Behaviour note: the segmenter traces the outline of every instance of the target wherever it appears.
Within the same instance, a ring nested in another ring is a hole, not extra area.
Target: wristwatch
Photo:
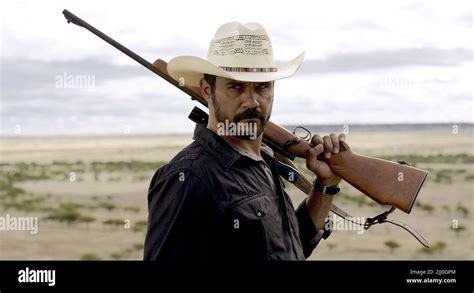
[[[340,189],[339,185],[331,186],[326,186],[322,184],[316,179],[313,184],[313,189],[323,194],[329,195],[333,195],[337,194],[340,190]]]

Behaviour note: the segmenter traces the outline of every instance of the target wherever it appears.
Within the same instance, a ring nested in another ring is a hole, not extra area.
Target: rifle
[[[392,206],[389,210],[366,220],[363,224],[365,229],[369,229],[373,224],[390,223],[396,225],[404,229],[414,236],[423,246],[429,247],[428,243],[417,231],[403,223],[386,218],[397,208],[408,214],[410,213],[421,188],[428,174],[426,170],[413,167],[401,160],[397,163],[389,161],[357,154],[346,148],[341,143],[339,153],[332,155],[330,159],[325,158],[323,154],[317,158],[326,161],[334,173],[364,194],[381,205],[387,205]],[[307,139],[300,137],[272,121],[268,121],[263,134],[263,142],[274,150],[278,164],[279,174],[306,194],[311,192],[311,182],[301,174],[292,162],[297,157],[306,158],[306,153],[312,146],[310,142],[311,134]],[[122,52],[182,91],[198,102],[207,107],[207,103],[202,96],[199,88],[184,86],[172,78],[167,71],[167,63],[159,58],[152,64],[67,10],[62,10],[67,22],[83,27]],[[195,122],[206,125],[208,116],[205,112],[195,107],[188,117]],[[332,203],[331,211],[347,220],[360,225],[352,216]]]

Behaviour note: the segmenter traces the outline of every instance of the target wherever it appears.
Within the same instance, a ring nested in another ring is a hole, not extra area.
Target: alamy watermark
[[[358,234],[360,235],[364,234],[365,231],[364,226],[365,221],[365,217],[354,217],[345,219],[334,214],[331,215],[333,216],[328,216],[328,219],[331,219],[331,221],[326,221],[326,229],[332,229],[332,231],[354,231]]]
[[[56,88],[67,89],[86,89],[89,91],[95,91],[95,75],[86,75],[68,74],[67,72],[63,72],[62,75],[56,75],[55,78]]]
[[[31,235],[37,234],[38,230],[38,217],[20,217],[10,216],[10,214],[6,214],[5,216],[0,216],[0,231],[30,231]]]
[[[50,286],[55,286],[55,270],[46,270],[30,269],[29,267],[25,267],[27,268],[18,271],[18,282],[21,283],[47,283],[49,287]]]
[[[217,122],[217,134],[221,136],[229,136],[246,137],[255,140],[257,137],[258,132],[258,128],[257,123],[253,122],[233,122],[226,120],[223,122]]]

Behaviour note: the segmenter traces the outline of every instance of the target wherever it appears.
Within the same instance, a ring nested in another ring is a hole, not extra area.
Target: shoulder
[[[169,180],[179,179],[188,174],[193,173],[193,167],[194,163],[198,160],[204,150],[200,145],[194,142],[189,145],[180,151],[170,162],[162,166],[156,170],[151,180],[149,190],[150,191],[157,185],[164,181]]]
[[[169,192],[179,194],[193,193],[196,197],[199,193],[210,193],[211,188],[210,185],[212,181],[211,177],[219,173],[220,166],[216,160],[203,146],[196,142],[193,142],[182,150],[168,163],[156,170],[151,180],[149,187],[149,198],[155,194],[161,192]]]

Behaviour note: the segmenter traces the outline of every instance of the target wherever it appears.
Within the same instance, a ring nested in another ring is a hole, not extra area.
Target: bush
[[[463,203],[458,202],[458,204],[456,208],[456,211],[460,213],[463,217],[467,217],[469,213],[469,209],[463,205],[461,204]]]
[[[88,223],[96,221],[96,218],[91,216],[89,216],[81,215],[79,219],[79,222]]]
[[[66,222],[69,224],[73,222],[75,222],[79,220],[81,216],[80,212],[76,210],[58,209],[54,209],[52,213],[44,219],[51,220],[55,220],[61,222]]]
[[[73,203],[60,203],[59,207],[51,209],[51,214],[44,219],[49,220],[55,220],[61,222],[65,222],[69,224],[76,222],[90,223],[96,220],[96,218],[88,216],[83,215],[77,210],[84,205]]]
[[[13,181],[9,180],[5,181],[4,180],[0,180],[0,195],[3,195],[11,197],[17,197],[18,195],[22,195],[26,194],[26,191],[24,189],[17,187],[16,188],[13,184]]]
[[[136,222],[132,229],[132,230],[137,232],[146,230],[147,226],[147,221],[140,221]]]
[[[336,243],[328,242],[327,243],[328,248],[332,250],[332,249],[336,247],[338,245]]]
[[[448,245],[444,242],[442,241],[438,241],[432,245],[431,246],[430,248],[424,247],[418,249],[418,252],[429,254],[442,253],[446,247]]]
[[[466,230],[467,228],[467,227],[461,224],[460,224],[456,227],[450,226],[450,229],[455,232],[457,237],[458,237],[461,232]]]
[[[109,211],[114,210],[116,207],[116,205],[110,202],[102,201],[100,203],[99,201],[98,207],[106,209]]]
[[[101,257],[94,253],[88,253],[83,255],[79,258],[82,260],[101,260]]]
[[[443,205],[442,208],[445,212],[446,210],[446,213],[450,214],[450,207],[447,205]]]
[[[394,240],[388,240],[384,242],[385,246],[389,247],[390,253],[394,253],[392,252],[399,247],[400,247],[400,244]]]
[[[112,252],[110,255],[110,257],[116,260],[120,260],[128,258],[132,252],[132,250],[131,249],[127,249],[122,251]]]
[[[139,207],[130,206],[122,208],[125,210],[123,211],[130,211],[136,213],[137,213],[141,210],[140,209]]]
[[[144,244],[141,242],[137,242],[139,243],[136,243],[133,245],[133,249],[136,250],[142,250],[144,248]]]
[[[442,183],[451,184],[453,180],[450,174],[452,172],[448,169],[442,169],[437,172],[436,171],[436,176],[434,179],[434,181],[438,183]]]
[[[104,220],[103,224],[108,225],[119,226],[123,226],[125,223],[126,222],[122,219],[109,219],[105,221]]]
[[[422,210],[427,211],[430,215],[435,209],[436,208],[432,205],[428,204],[421,204],[420,202],[419,206]]]
[[[467,181],[474,181],[474,174],[467,174],[469,175],[465,175],[464,180]]]

